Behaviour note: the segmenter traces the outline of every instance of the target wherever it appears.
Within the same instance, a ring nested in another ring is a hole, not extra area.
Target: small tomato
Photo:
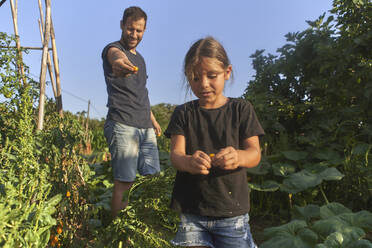
[[[55,247],[55,246],[58,241],[58,237],[53,235],[51,235],[50,238],[51,246],[54,247]]]

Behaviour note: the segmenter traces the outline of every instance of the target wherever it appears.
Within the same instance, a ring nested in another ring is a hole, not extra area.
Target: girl
[[[225,83],[230,77],[232,73],[232,68],[225,50],[220,43],[211,37],[206,37],[193,44],[187,53],[184,62],[184,74],[193,93],[198,99],[179,106],[175,109],[165,134],[171,141],[171,159],[173,166],[177,169],[177,173],[172,195],[171,207],[180,213],[180,222],[177,234],[172,243],[176,245],[187,247],[235,248],[251,248],[256,247],[251,236],[249,224],[249,190],[245,168],[256,166],[260,162],[261,155],[258,136],[264,133],[251,104],[243,99],[229,98],[223,95]]]

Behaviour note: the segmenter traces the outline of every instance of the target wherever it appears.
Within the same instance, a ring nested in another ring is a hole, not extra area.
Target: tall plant
[[[371,171],[369,153],[371,148],[372,134],[372,87],[370,83],[372,79],[372,39],[371,24],[372,14],[370,1],[342,1],[334,0],[332,12],[328,17],[324,14],[314,21],[308,21],[309,28],[304,31],[286,34],[287,44],[277,50],[277,55],[269,54],[264,56],[264,50],[258,51],[251,56],[256,74],[254,79],[250,81],[243,97],[253,103],[266,132],[264,139],[264,159],[260,166],[251,172],[258,175],[251,185],[254,189],[265,191],[275,191],[279,189],[288,194],[288,205],[295,201],[300,204],[316,202],[325,203],[339,199],[353,209],[367,208],[370,196],[370,178]],[[325,181],[340,180],[342,177],[343,184]]]
[[[31,82],[26,88],[22,85],[20,75],[16,67],[17,63],[16,50],[2,49],[0,56],[0,73],[1,79],[0,88],[0,92],[5,100],[0,104],[1,118],[0,167],[0,214],[1,218],[0,229],[0,246],[5,247],[45,247],[49,240],[50,232],[49,230],[56,222],[52,215],[55,211],[55,206],[61,200],[61,195],[57,194],[52,197],[48,196],[52,186],[48,181],[48,168],[43,164],[39,164],[34,134],[33,103],[35,92]],[[12,38],[3,33],[0,33],[0,43],[2,46],[11,44]]]

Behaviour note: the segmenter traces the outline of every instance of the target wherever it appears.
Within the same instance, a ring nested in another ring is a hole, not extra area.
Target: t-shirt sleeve
[[[121,49],[119,45],[115,42],[114,42],[105,46],[105,47],[102,51],[101,57],[102,57],[104,73],[107,76],[113,76],[112,72],[112,68],[108,60],[107,55],[109,48],[114,47]]]
[[[182,105],[181,106],[177,106],[171,116],[171,118],[167,128],[164,133],[164,135],[168,138],[170,138],[172,134],[173,135],[185,135],[185,111],[183,110]]]
[[[119,42],[113,42],[105,46],[103,50],[102,51],[101,55],[102,59],[105,59],[107,55],[108,50],[112,47],[115,47],[121,50],[122,50],[122,49],[119,44],[116,44]]]
[[[265,134],[263,129],[260,123],[252,105],[250,102],[246,101],[242,102],[240,114],[241,114],[240,123],[240,137],[242,140],[253,136],[261,136]]]

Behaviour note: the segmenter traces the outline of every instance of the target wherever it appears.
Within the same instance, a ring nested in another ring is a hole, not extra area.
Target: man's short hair
[[[129,17],[136,21],[142,18],[145,20],[145,25],[147,22],[147,16],[145,12],[139,7],[135,6],[133,6],[126,8],[124,11],[122,21],[122,22],[124,26],[126,22]]]

